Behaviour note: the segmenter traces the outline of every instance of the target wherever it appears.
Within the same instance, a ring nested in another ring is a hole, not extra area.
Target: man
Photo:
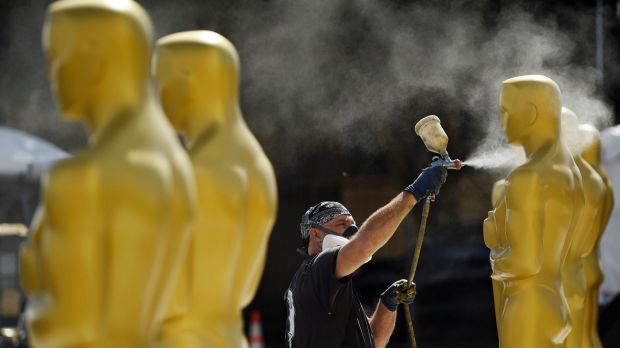
[[[385,347],[394,328],[398,303],[411,303],[415,294],[415,285],[409,286],[406,280],[399,280],[382,293],[380,302],[371,318],[367,318],[351,281],[351,275],[362,265],[370,260],[371,256],[389,240],[403,219],[417,203],[431,193],[437,193],[448,175],[444,167],[432,167],[424,170],[416,180],[390,202],[372,214],[358,230],[355,221],[347,209],[339,202],[323,202],[308,209],[302,218],[301,229],[304,250],[308,255],[294,276],[285,295],[288,313],[286,343],[290,347]]]

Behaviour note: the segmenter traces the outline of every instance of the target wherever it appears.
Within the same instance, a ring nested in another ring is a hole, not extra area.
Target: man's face
[[[337,233],[342,236],[346,229],[351,225],[355,224],[355,221],[352,216],[348,215],[340,215],[331,220],[323,225],[325,227]],[[321,232],[324,236],[326,233]]]

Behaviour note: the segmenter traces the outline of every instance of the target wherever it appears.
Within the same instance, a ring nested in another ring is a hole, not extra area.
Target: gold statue
[[[598,332],[597,326],[598,312],[598,290],[603,280],[603,275],[599,261],[598,248],[598,243],[610,217],[613,209],[614,204],[613,193],[610,181],[601,163],[600,148],[600,136],[598,130],[592,126],[587,124],[583,124],[579,126],[579,130],[582,136],[590,141],[583,151],[581,155],[585,161],[591,165],[594,170],[598,173],[602,180],[604,185],[604,195],[597,221],[592,224],[587,247],[582,258],[584,269],[585,281],[585,285],[587,293],[584,306],[584,331],[582,347],[586,347],[601,348],[602,346]]]
[[[506,179],[504,196],[485,222],[485,236],[505,234],[507,245],[491,250],[490,258],[494,279],[503,282],[499,335],[500,347],[563,347],[570,328],[566,301],[562,294],[561,274],[562,262],[567,255],[569,243],[584,204],[580,173],[560,135],[560,91],[555,82],[539,74],[512,78],[503,82],[500,100],[500,118],[502,127],[510,144],[523,146],[528,162],[514,169]]]
[[[600,176],[580,155],[583,141],[588,137],[581,132],[577,117],[572,110],[563,107],[561,112],[562,118],[562,131],[575,162],[581,174],[584,194],[584,207],[578,221],[562,271],[562,280],[564,292],[569,306],[569,310],[572,326],[571,332],[567,338],[566,348],[588,348],[593,347],[586,338],[585,323],[585,305],[588,294],[586,286],[583,258],[587,253],[591,253],[600,233],[601,209],[603,205],[606,187]]]
[[[158,40],[154,69],[163,108],[177,131],[185,135],[188,141],[188,151],[194,167],[198,190],[198,215],[188,270],[181,284],[191,284],[189,313],[184,314],[172,308],[161,336],[161,342],[168,347],[236,347],[247,345],[243,333],[242,309],[252,300],[262,273],[268,239],[275,219],[277,200],[275,176],[270,163],[259,144],[246,125],[240,110],[238,97],[239,73],[239,58],[233,45],[223,36],[211,31],[190,31],[170,35]]]
[[[505,233],[498,233],[495,226],[504,226],[505,216],[501,214],[495,216],[492,211],[488,213],[488,217],[484,222],[484,237],[485,245],[490,249],[492,253],[500,253],[508,244]],[[494,305],[497,329],[499,333],[501,314],[503,310],[503,303],[501,299],[503,288],[503,282],[496,279],[492,279],[492,284],[494,301]],[[492,190],[491,199],[492,206],[497,207],[506,203],[503,200],[505,196],[506,183],[507,183],[505,179],[499,179],[494,185]]]
[[[50,4],[43,32],[43,45],[49,64],[51,85],[64,118],[86,123],[89,133],[89,146],[73,158],[57,163],[43,180],[43,195],[33,225],[30,238],[21,251],[21,284],[28,295],[26,318],[32,347],[115,348],[151,347],[158,328],[158,318],[162,313],[172,288],[170,284],[178,274],[188,248],[195,206],[194,181],[190,163],[172,129],[160,110],[150,85],[149,66],[151,52],[152,28],[148,15],[136,2],[128,0],[65,0]]]

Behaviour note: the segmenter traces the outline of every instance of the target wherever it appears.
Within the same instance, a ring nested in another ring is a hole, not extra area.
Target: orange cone
[[[261,318],[260,313],[255,309],[251,314],[250,318],[249,337],[249,348],[265,348],[262,330]]]

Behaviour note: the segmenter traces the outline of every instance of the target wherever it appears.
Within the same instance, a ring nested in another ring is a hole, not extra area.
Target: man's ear
[[[318,236],[318,232],[315,228],[311,228],[309,231],[309,235],[312,237],[317,238]]]
[[[317,239],[323,239],[321,238],[325,237],[320,234],[321,231],[315,228],[311,228],[309,232],[310,234],[310,236],[312,236]]]

